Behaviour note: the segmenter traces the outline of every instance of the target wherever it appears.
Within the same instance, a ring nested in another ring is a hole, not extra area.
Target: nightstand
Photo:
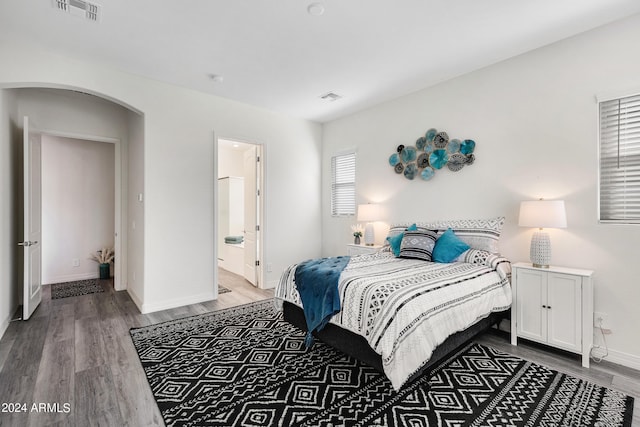
[[[347,244],[347,254],[350,256],[365,254],[369,254],[377,252],[383,247],[379,245],[368,246],[360,244]]]
[[[589,367],[589,359],[593,341],[593,296],[592,271],[586,270],[553,266],[546,268],[533,267],[531,263],[512,263],[512,286],[513,302],[511,310],[511,344],[516,346],[518,337],[524,338],[582,355],[582,366]]]

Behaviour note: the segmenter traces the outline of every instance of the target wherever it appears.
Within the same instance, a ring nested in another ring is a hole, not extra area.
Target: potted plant
[[[91,259],[99,263],[99,279],[110,279],[110,264],[113,262],[115,254],[113,248],[103,248],[102,250],[98,250],[95,254],[91,254]]]
[[[359,224],[355,224],[357,225],[352,225],[351,228],[353,232],[354,240],[354,244],[360,244],[360,238],[362,237],[363,233],[363,229],[361,225]]]

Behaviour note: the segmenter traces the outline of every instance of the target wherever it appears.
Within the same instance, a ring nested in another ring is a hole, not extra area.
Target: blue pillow
[[[434,262],[446,263],[450,263],[454,261],[464,252],[470,248],[470,246],[464,242],[454,234],[453,230],[449,228],[438,238],[432,253],[432,258]]]
[[[396,235],[385,238],[389,242],[392,253],[397,257],[400,255],[401,243],[405,232],[401,232]],[[417,231],[417,226],[415,223],[408,227],[407,227],[405,231]]]

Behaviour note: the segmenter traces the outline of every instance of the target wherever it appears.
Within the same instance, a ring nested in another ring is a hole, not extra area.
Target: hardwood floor
[[[126,292],[115,292],[108,281],[103,282],[107,292],[51,301],[49,286],[43,287],[43,302],[30,321],[12,323],[0,342],[0,404],[26,404],[25,412],[0,412],[0,426],[162,426],[163,422],[129,335],[128,329],[207,312],[272,297],[274,292],[257,289],[241,278],[221,269],[220,283],[233,291],[219,295],[218,300],[144,315],[140,313]],[[550,367],[554,369],[623,391],[635,397],[634,425],[640,426],[640,372],[606,362],[599,364],[593,363],[590,369],[582,368],[578,357],[523,343],[515,348],[511,346],[507,335],[489,332],[479,337],[478,341]],[[32,403],[51,404],[41,412],[32,411]]]
[[[193,315],[200,314],[272,297],[274,291],[257,289],[247,282],[222,273],[220,282],[232,291],[219,295],[218,300],[144,315],[140,313],[126,291],[115,292],[110,281],[102,281],[107,292],[54,300],[50,300],[50,286],[43,286],[43,301],[29,321],[12,323],[0,341],[0,404],[14,412],[0,412],[0,426],[164,426],[163,422],[129,335],[129,329]],[[42,412],[32,411],[33,403],[52,404]]]

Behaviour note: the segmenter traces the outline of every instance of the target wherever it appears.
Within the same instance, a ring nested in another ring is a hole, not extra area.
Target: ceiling
[[[55,0],[1,0],[0,5],[0,39],[25,41],[62,54],[93,61],[128,72],[318,122],[326,122],[608,23],[640,12],[640,0],[333,0],[318,1],[325,11],[320,17],[308,13],[310,0],[95,0],[100,7],[100,17],[96,23],[54,8]],[[340,99],[329,101],[319,97],[329,92],[341,95]],[[211,79],[212,74],[223,76],[222,82]]]

